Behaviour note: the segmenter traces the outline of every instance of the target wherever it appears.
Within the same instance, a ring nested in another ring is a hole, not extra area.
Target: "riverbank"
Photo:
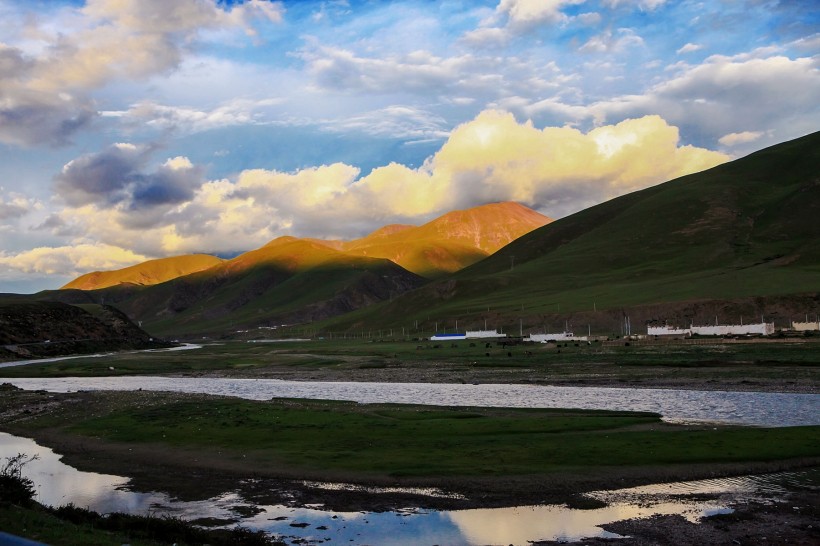
[[[343,510],[389,509],[406,505],[448,509],[570,502],[589,503],[578,494],[588,491],[648,483],[770,471],[820,464],[820,427],[761,428],[670,425],[647,413],[491,408],[449,408],[285,399],[259,402],[192,394],[141,392],[88,392],[57,394],[5,389],[0,397],[0,429],[31,438],[65,455],[68,463],[77,468],[131,476],[138,487],[170,490],[179,497],[205,497],[234,488],[237,482],[245,479],[247,494],[260,503],[321,504]],[[305,480],[394,488],[380,493],[353,488],[326,489]],[[438,489],[432,496],[418,488]]]
[[[785,494],[762,496],[756,500],[734,499],[727,502],[728,513],[722,513],[704,517],[695,522],[690,521],[680,515],[659,515],[646,518],[632,518],[601,525],[604,530],[625,538],[585,537],[579,540],[541,541],[530,542],[534,546],[550,546],[572,544],[594,545],[645,546],[671,545],[678,546],[731,545],[748,546],[766,544],[805,546],[813,546],[820,543],[820,505],[817,491],[791,491]]]
[[[0,377],[87,377],[133,375],[158,375],[200,377],[258,378],[303,381],[421,383],[510,383],[567,386],[585,386],[769,392],[820,393],[820,342],[808,341],[717,343],[706,345],[609,346],[575,343],[504,346],[493,343],[370,342],[343,340],[296,341],[288,343],[250,343],[235,341],[212,343],[198,350],[181,353],[132,353],[112,355],[104,359],[84,358],[0,369]]]

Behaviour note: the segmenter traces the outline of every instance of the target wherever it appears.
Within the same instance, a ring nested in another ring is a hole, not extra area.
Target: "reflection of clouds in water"
[[[39,445],[32,440],[0,432],[0,459],[22,453],[40,457],[25,465],[22,474],[34,482],[37,495],[35,499],[43,505],[59,506],[71,503],[77,506],[104,513],[119,512],[138,514],[163,514],[170,513],[183,517],[225,517],[229,515],[228,506],[237,504],[239,498],[234,494],[227,494],[222,497],[205,501],[184,503],[172,502],[167,495],[155,492],[149,493],[134,492],[120,489],[128,484],[129,478],[119,476],[80,471],[63,463],[61,457],[48,448]]]
[[[309,540],[322,541],[329,538],[335,543],[366,544],[378,544],[382,546],[428,546],[432,544],[466,544],[465,539],[461,532],[443,512],[432,511],[428,512],[416,511],[374,513],[370,512],[335,512],[278,506],[264,506],[265,512],[243,521],[243,525],[263,529],[276,535],[295,536]],[[290,527],[293,522],[310,524],[303,529]],[[289,518],[279,522],[272,519],[283,516]],[[328,529],[316,529],[322,525]]]
[[[656,514],[681,514],[690,521],[696,521],[706,509],[716,506],[712,503],[698,503],[690,501],[683,501],[679,503],[661,503],[650,506],[634,506],[623,504],[615,504],[604,508],[589,510],[575,510],[562,506],[536,506],[455,511],[446,514],[460,530],[468,544],[521,544],[525,545],[534,540],[576,540],[586,537],[608,537],[615,538],[619,535],[607,532],[597,526],[625,519],[647,517]]]
[[[572,539],[597,536],[615,536],[602,530],[598,525],[625,519],[646,517],[656,514],[680,514],[693,523],[705,513],[713,513],[722,506],[718,501],[697,502],[690,499],[656,502],[657,495],[696,492],[753,491],[762,483],[774,491],[780,479],[792,474],[782,473],[768,477],[733,478],[675,483],[598,492],[592,495],[611,501],[608,507],[591,510],[573,510],[563,506],[536,506],[444,512],[415,510],[379,513],[365,512],[337,512],[277,505],[260,507],[263,511],[241,521],[242,525],[280,535],[318,541],[329,539],[339,543],[392,545],[401,546],[440,544],[476,545],[493,544],[526,544],[530,541]],[[141,493],[118,489],[129,482],[124,477],[79,471],[62,463],[59,456],[31,440],[0,433],[0,458],[23,453],[41,457],[24,467],[24,474],[35,482],[40,502],[59,506],[68,503],[102,512],[170,514],[187,519],[209,517],[221,519],[237,518],[235,507],[246,503],[239,493],[231,492],[209,499],[193,502],[174,501],[162,493]],[[289,527],[294,522],[308,523],[306,528]],[[283,515],[287,519],[274,521]]]

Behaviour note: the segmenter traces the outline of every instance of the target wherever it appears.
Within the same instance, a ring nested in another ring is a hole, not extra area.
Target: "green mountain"
[[[196,254],[151,260],[129,267],[114,271],[97,271],[80,276],[62,287],[62,289],[71,289],[90,290],[104,288],[121,284],[152,285],[167,281],[182,276],[207,269],[219,264],[224,260],[208,255]]]
[[[29,301],[16,297],[0,298],[0,361],[15,360],[57,356],[70,354],[129,349],[144,349],[168,346],[154,339],[135,325],[119,309],[94,304],[74,305],[56,302]]]
[[[221,334],[258,326],[274,327],[325,320],[398,296],[427,282],[421,275],[438,276],[476,262],[516,237],[551,220],[517,203],[496,203],[446,214],[422,226],[387,226],[366,237],[348,242],[280,237],[259,248],[225,261],[214,258],[211,267],[201,267],[210,263],[207,256],[188,256],[151,261],[118,271],[93,273],[76,279],[59,291],[40,294],[37,298],[71,303],[102,302],[115,305],[157,335]],[[194,272],[181,274],[187,268]]]
[[[362,238],[348,241],[305,238],[300,240],[313,245],[319,245],[354,256],[389,259],[407,270],[427,278],[435,278],[457,271],[486,257],[520,236],[548,223],[551,219],[517,203],[505,202],[487,204],[469,209],[449,212],[421,226],[403,225],[387,225]],[[221,265],[224,260],[210,255],[195,254],[151,260],[118,270],[93,272],[81,276],[64,285],[62,289],[94,290],[128,284],[147,286],[161,283]],[[260,249],[243,254],[242,260],[234,260],[235,264],[253,261],[266,253]],[[293,237],[280,237],[261,248],[273,247],[298,240]]]
[[[749,318],[774,310],[783,320],[788,313],[819,312],[817,294],[820,289],[820,132],[757,152],[732,162],[621,197],[548,224],[521,237],[481,262],[392,301],[334,322],[334,328],[375,324],[392,326],[420,322],[460,320],[461,325],[502,324],[538,329],[569,314],[585,313],[582,324],[595,323],[593,312],[608,314],[607,322],[632,308],[644,320],[687,317],[693,319],[713,309],[743,313]],[[804,298],[785,297],[804,293]]]
[[[305,323],[339,315],[398,295],[423,284],[424,279],[387,260],[347,255],[317,242],[289,237],[281,237],[259,249],[244,254],[203,271],[150,286],[123,284],[93,291],[64,290],[42,293],[36,297],[75,303],[85,301],[103,301],[117,307],[156,335],[182,336],[197,334],[222,334],[244,328],[259,326],[277,327],[284,324]]]

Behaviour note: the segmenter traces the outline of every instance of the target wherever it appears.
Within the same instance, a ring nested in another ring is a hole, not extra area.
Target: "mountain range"
[[[418,321],[458,321],[465,326],[496,323],[542,329],[549,323],[563,325],[575,313],[584,330],[598,319],[613,327],[631,308],[639,320],[714,320],[716,311],[726,312],[720,320],[741,320],[768,314],[784,319],[820,311],[820,132],[756,152],[708,170],[625,195],[558,220],[525,235],[480,262],[381,305],[335,321],[332,327],[343,328],[373,324],[392,326]]]
[[[150,261],[116,271],[96,272],[84,275],[65,285],[58,295],[52,291],[43,297],[68,302],[103,302],[115,305],[153,332],[180,334],[222,331],[257,325],[273,326],[322,320],[392,298],[423,285],[431,278],[437,278],[481,260],[519,236],[550,222],[549,218],[517,203],[494,203],[466,210],[451,212],[421,226],[397,225],[385,226],[365,237],[351,241],[329,241],[285,236],[229,260],[203,255],[182,256]]]
[[[354,242],[282,237],[228,261],[202,255],[151,261],[115,272],[99,272],[81,277],[60,290],[33,295],[33,300],[113,304],[154,334],[172,336],[226,333],[243,328],[313,323],[313,327],[341,331],[412,326],[429,334],[437,324],[473,328],[484,326],[541,330],[581,324],[600,331],[617,332],[619,322],[631,315],[633,323],[669,320],[687,323],[698,320],[742,320],[744,316],[786,319],[820,312],[820,132],[757,152],[711,169],[625,195],[553,222],[520,204],[500,203],[449,213],[422,226],[388,225]]]

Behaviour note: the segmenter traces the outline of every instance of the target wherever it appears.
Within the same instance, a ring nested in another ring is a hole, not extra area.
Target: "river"
[[[194,378],[188,377],[120,376],[85,378],[24,378],[3,380],[25,389],[69,392],[81,390],[142,390],[181,392],[231,396],[255,400],[266,400],[272,398],[301,398],[347,400],[363,403],[391,403],[460,406],[598,409],[655,412],[671,422],[717,422],[743,425],[776,427],[783,426],[820,425],[820,394],[779,393],[588,387],[565,387],[513,384],[461,384],[291,381],[271,379]]]

